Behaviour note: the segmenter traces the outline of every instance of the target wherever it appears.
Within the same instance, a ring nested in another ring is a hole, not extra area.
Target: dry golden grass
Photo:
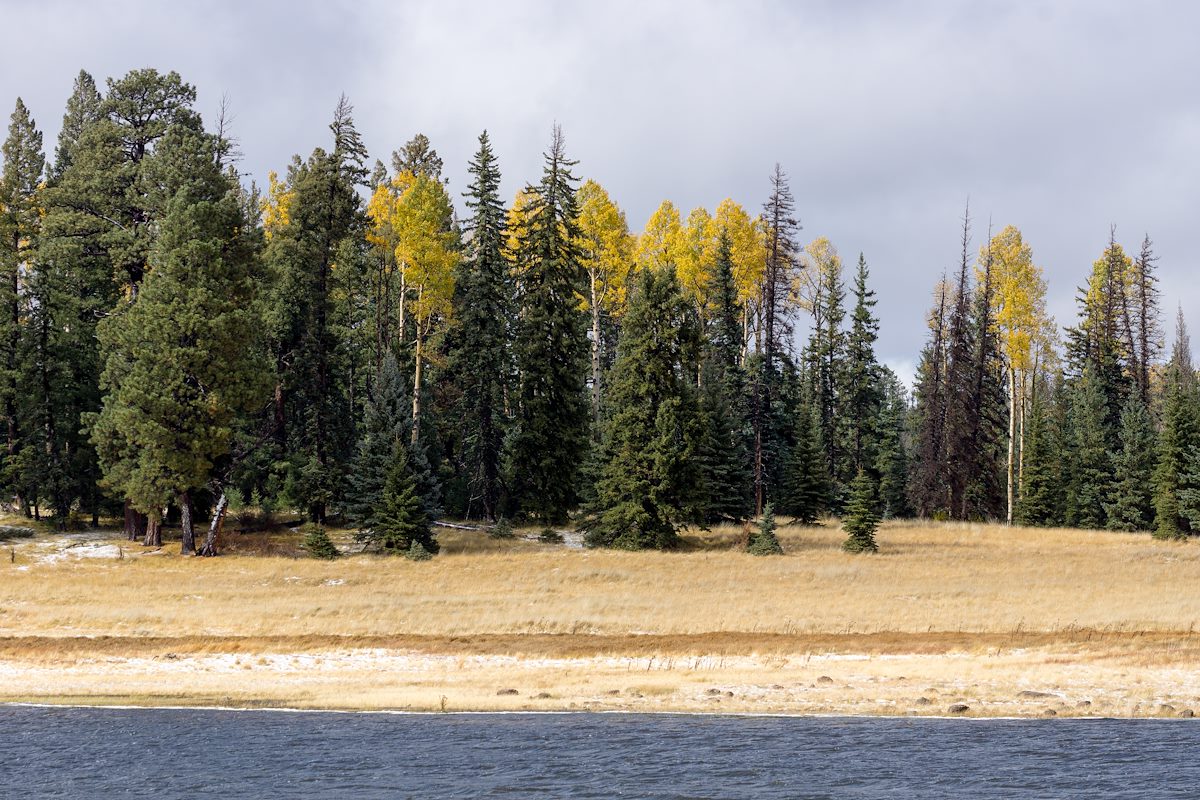
[[[697,533],[676,554],[581,551],[521,539],[497,541],[470,532],[442,531],[443,554],[427,563],[359,554],[330,563],[297,557],[296,535],[280,531],[232,538],[226,555],[215,559],[182,559],[170,547],[153,555],[119,540],[62,550],[62,539],[46,536],[4,545],[0,564],[0,698],[314,706],[439,708],[445,696],[449,708],[595,708],[841,711],[857,713],[942,713],[953,696],[982,714],[1043,713],[1050,702],[1057,713],[1169,713],[1160,706],[1200,705],[1188,692],[1200,682],[1200,639],[1192,636],[1200,615],[1200,544],[1154,542],[1148,535],[959,524],[888,523],[879,533],[881,554],[857,557],[840,551],[842,535],[835,527],[782,526],[783,558],[755,558],[737,551],[739,528]],[[1020,691],[1051,692],[1052,697],[1018,696]]]

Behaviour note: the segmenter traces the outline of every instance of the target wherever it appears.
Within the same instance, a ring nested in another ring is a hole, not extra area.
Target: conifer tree
[[[914,419],[914,456],[908,483],[908,496],[915,512],[920,516],[933,517],[946,511],[948,494],[943,466],[946,444],[946,427],[947,391],[946,380],[947,348],[946,322],[949,293],[947,284],[944,278],[936,289],[934,306],[929,315],[930,338],[922,352],[916,375]]]
[[[236,417],[257,407],[266,394],[253,311],[257,277],[254,247],[238,196],[216,163],[216,138],[178,126],[165,133],[146,174],[156,181],[156,189],[169,197],[148,263],[151,267],[134,302],[104,321],[98,332],[107,355],[102,383],[108,393],[91,429],[107,484],[156,522],[161,508],[175,502],[182,511],[183,553],[196,550],[191,522],[193,496],[213,479],[213,464],[229,453]]]
[[[789,454],[783,489],[783,497],[779,508],[805,524],[814,524],[828,507],[829,497],[828,477],[825,467],[825,455],[816,413],[810,401],[806,397],[795,413],[795,424],[794,443]]]
[[[843,522],[843,529],[848,535],[843,545],[844,550],[854,553],[879,551],[875,536],[879,521],[877,511],[877,495],[875,483],[865,471],[860,471],[850,485],[850,493]]]
[[[468,483],[470,499],[465,510],[468,517],[477,516],[493,521],[498,513],[501,496],[501,469],[502,445],[507,425],[504,412],[508,376],[510,372],[508,339],[512,307],[511,289],[505,252],[505,210],[499,196],[500,175],[486,130],[479,138],[479,149],[469,167],[473,179],[465,196],[471,216],[466,225],[465,256],[456,267],[453,300],[454,326],[449,334],[449,371],[458,394],[456,421],[461,436],[461,456]]]
[[[1021,476],[1021,484],[1015,517],[1019,524],[1029,526],[1049,526],[1061,524],[1063,511],[1062,452],[1060,438],[1061,430],[1053,402],[1038,395],[1027,414],[1028,423],[1025,436],[1024,465]]]
[[[384,486],[395,459],[396,446],[408,441],[409,423],[409,404],[403,376],[394,355],[390,351],[385,354],[381,367],[372,384],[366,404],[356,454],[349,470],[349,484],[346,491],[346,512],[348,519],[362,530],[372,531],[379,526]]]
[[[811,278],[814,288],[811,300],[812,330],[807,350],[809,385],[818,418],[821,439],[825,453],[825,468],[830,489],[829,499],[835,512],[841,509],[845,485],[843,479],[848,480],[844,447],[848,438],[845,431],[848,420],[839,413],[840,396],[851,384],[845,373],[848,363],[846,334],[843,330],[845,293],[840,257],[826,239],[818,239],[807,247],[815,273]]]
[[[417,544],[430,554],[438,552],[438,545],[433,535],[429,518],[425,513],[415,477],[409,461],[409,451],[403,442],[398,441],[383,489],[380,506],[375,513],[376,523],[373,528],[360,532],[360,540],[384,552],[406,554]]]
[[[59,135],[53,164],[49,171],[49,179],[51,183],[56,183],[73,162],[73,152],[83,134],[85,128],[100,119],[102,98],[91,75],[82,69],[75,79],[72,93],[68,100]]]
[[[1132,393],[1122,413],[1119,437],[1120,449],[1111,455],[1113,470],[1111,499],[1105,503],[1108,528],[1115,530],[1137,531],[1150,529],[1154,517],[1152,478],[1155,466],[1155,453],[1156,437],[1149,411],[1137,393]]]
[[[587,543],[629,549],[665,549],[675,546],[679,527],[697,520],[703,504],[697,494],[698,477],[697,446],[702,435],[702,424],[691,380],[695,370],[686,358],[694,351],[698,330],[693,310],[682,295],[673,269],[668,266],[642,270],[638,275],[621,330],[617,359],[607,393],[608,416],[603,446],[604,460],[593,517],[587,524]]]
[[[766,230],[766,258],[759,309],[762,319],[762,349],[752,374],[750,416],[753,430],[756,510],[760,514],[766,500],[771,473],[780,471],[781,464],[774,463],[781,457],[780,432],[775,424],[774,411],[780,375],[780,358],[786,354],[785,343],[791,336],[790,311],[790,297],[793,278],[797,266],[798,246],[795,237],[801,226],[794,216],[794,200],[786,174],[777,163],[771,177],[771,194],[764,205],[763,220]]]
[[[845,472],[840,478],[847,481],[860,470],[873,474],[876,470],[880,435],[878,427],[883,401],[880,368],[875,357],[874,348],[878,335],[879,324],[872,311],[876,304],[875,293],[867,287],[869,273],[864,257],[861,253],[854,279],[855,306],[851,316],[851,327],[846,339],[845,367],[841,374],[842,384],[838,393],[837,413],[844,421],[841,432],[845,439]]]
[[[907,494],[907,480],[909,469],[909,461],[907,437],[908,425],[908,406],[907,391],[899,377],[887,367],[882,367],[883,375],[882,385],[883,389],[882,406],[878,420],[878,440],[875,473],[879,475],[879,495],[881,511],[884,518],[897,518],[909,516],[911,512]]]
[[[776,534],[776,522],[772,506],[769,502],[765,507],[757,528],[751,532],[747,547],[747,552],[752,555],[764,556],[775,555],[782,555],[783,551]]]
[[[705,433],[698,452],[706,510],[705,521],[746,519],[753,511],[753,467],[749,426],[745,402],[745,379],[739,360],[742,345],[741,310],[734,281],[731,244],[728,234],[723,232],[719,236],[716,258],[707,292],[713,303],[708,335],[705,342],[701,386],[701,407],[705,422]]]
[[[323,522],[329,505],[337,499],[342,470],[351,452],[352,438],[348,367],[344,360],[336,317],[333,268],[347,241],[356,247],[363,221],[361,202],[356,187],[365,178],[364,149],[353,123],[351,105],[342,97],[330,127],[335,139],[332,152],[317,148],[305,163],[294,162],[288,176],[289,205],[287,221],[272,236],[263,255],[274,279],[266,319],[278,376],[275,407],[277,436],[290,497],[315,522]]]
[[[37,247],[42,225],[39,197],[45,162],[42,146],[42,136],[24,103],[18,98],[12,115],[8,133],[2,147],[3,171],[0,175],[0,233],[4,234],[0,248],[0,410],[3,414],[6,444],[1,474],[5,486],[19,498],[30,493],[30,487],[25,485],[18,460],[22,434],[19,428],[20,403],[26,393],[19,391],[20,351],[22,332],[22,272],[27,271]]]
[[[1167,370],[1161,429],[1158,442],[1157,464],[1154,473],[1155,537],[1162,539],[1183,539],[1195,530],[1182,500],[1183,494],[1200,487],[1200,475],[1194,468],[1191,457],[1200,447],[1200,396],[1191,360],[1190,338],[1180,309],[1177,321],[1176,336],[1171,359]]]
[[[1069,387],[1067,458],[1071,465],[1070,480],[1067,489],[1067,504],[1065,518],[1068,525],[1085,528],[1102,528],[1107,523],[1104,502],[1109,498],[1112,485],[1112,467],[1106,435],[1106,405],[1102,381],[1089,363],[1080,378]]]
[[[575,191],[574,162],[566,158],[562,132],[556,125],[540,185],[528,189],[532,198],[517,236],[516,263],[522,301],[515,347],[520,381],[516,430],[512,435],[508,469],[518,506],[527,514],[550,524],[563,521],[579,496],[578,477],[588,442],[589,417],[585,383],[588,367],[586,320],[579,301],[584,292]]]

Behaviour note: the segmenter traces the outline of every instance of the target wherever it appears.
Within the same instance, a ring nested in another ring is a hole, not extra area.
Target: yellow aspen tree
[[[1032,251],[1017,228],[1010,225],[994,236],[989,244],[980,250],[979,262],[982,266],[990,251],[992,280],[995,290],[992,294],[993,315],[1008,375],[1009,411],[1009,437],[1007,455],[1007,522],[1012,525],[1016,498],[1017,472],[1017,453],[1024,450],[1020,432],[1024,430],[1022,394],[1039,356],[1047,328],[1045,304],[1046,285],[1040,268],[1033,263]]]
[[[685,297],[695,306],[702,322],[706,319],[710,300],[708,290],[711,283],[718,242],[717,222],[706,209],[700,207],[691,211],[682,230],[682,249],[676,271]]]
[[[634,256],[635,262],[639,268],[646,269],[665,267],[677,268],[683,257],[685,248],[681,218],[677,208],[667,199],[659,207],[650,217],[643,232],[638,238]]]
[[[743,310],[743,345],[742,360],[744,361],[752,327],[752,321],[758,317],[758,303],[762,293],[762,285],[766,272],[766,260],[767,256],[765,230],[761,220],[751,217],[741,205],[727,198],[718,205],[714,218],[717,237],[723,233],[730,238],[733,267],[733,275],[739,302]]]
[[[273,170],[268,173],[268,190],[266,196],[260,200],[260,208],[262,212],[262,220],[265,238],[269,241],[275,232],[287,225],[290,219],[290,208],[294,198],[294,193],[285,181],[281,181],[277,173]]]
[[[577,193],[584,265],[589,277],[589,294],[584,299],[584,306],[591,318],[591,395],[593,419],[599,419],[604,338],[602,328],[604,318],[618,319],[622,316],[627,297],[629,275],[633,262],[634,241],[629,231],[624,212],[619,209],[602,186],[593,180],[587,180],[580,187]]]
[[[396,259],[403,267],[406,283],[413,295],[411,305],[414,328],[414,368],[411,441],[415,446],[419,440],[423,370],[426,359],[425,344],[435,325],[449,317],[454,284],[453,271],[458,259],[453,233],[447,224],[453,211],[444,185],[435,178],[423,174],[412,178],[400,196],[394,220],[397,237]]]

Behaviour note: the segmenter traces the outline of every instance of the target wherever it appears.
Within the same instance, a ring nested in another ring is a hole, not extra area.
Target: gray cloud
[[[970,195],[978,246],[989,223],[1021,227],[1050,283],[1051,309],[1062,322],[1071,322],[1074,291],[1106,243],[1110,222],[1130,250],[1149,232],[1157,244],[1169,313],[1177,301],[1189,312],[1200,300],[1190,236],[1200,205],[1200,168],[1192,153],[1200,136],[1200,99],[1193,88],[1200,61],[1194,39],[1200,15],[1190,4],[1165,2],[938,3],[631,2],[571,4],[527,3],[5,3],[7,68],[0,76],[0,104],[22,95],[52,142],[74,74],[82,66],[100,79],[143,66],[177,70],[200,89],[200,109],[210,118],[223,92],[230,95],[247,171],[257,179],[327,140],[327,120],[341,91],[351,95],[367,145],[382,159],[418,130],[428,134],[444,158],[455,190],[465,186],[465,166],[481,128],[492,132],[510,193],[540,173],[540,155],[554,120],[562,123],[580,172],[605,184],[638,229],[663,198],[683,208],[713,207],[727,195],[757,210],[776,160],[792,177],[805,240],[828,235],[849,262],[865,251],[881,298],[881,357],[907,371],[925,338],[921,320],[935,279],[957,262],[958,219]]]

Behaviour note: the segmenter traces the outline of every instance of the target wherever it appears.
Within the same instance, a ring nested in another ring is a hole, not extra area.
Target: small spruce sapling
[[[860,469],[850,488],[850,496],[843,524],[843,528],[849,536],[843,544],[843,550],[854,553],[878,551],[875,535],[879,520],[875,507],[876,502],[874,481]]]
[[[772,506],[768,503],[765,508],[757,531],[752,532],[747,548],[748,553],[761,556],[776,555],[782,555],[783,551],[776,535],[776,524]]]
[[[302,546],[311,557],[326,560],[334,560],[340,556],[340,552],[329,537],[324,527],[316,524],[306,525],[306,531]]]

